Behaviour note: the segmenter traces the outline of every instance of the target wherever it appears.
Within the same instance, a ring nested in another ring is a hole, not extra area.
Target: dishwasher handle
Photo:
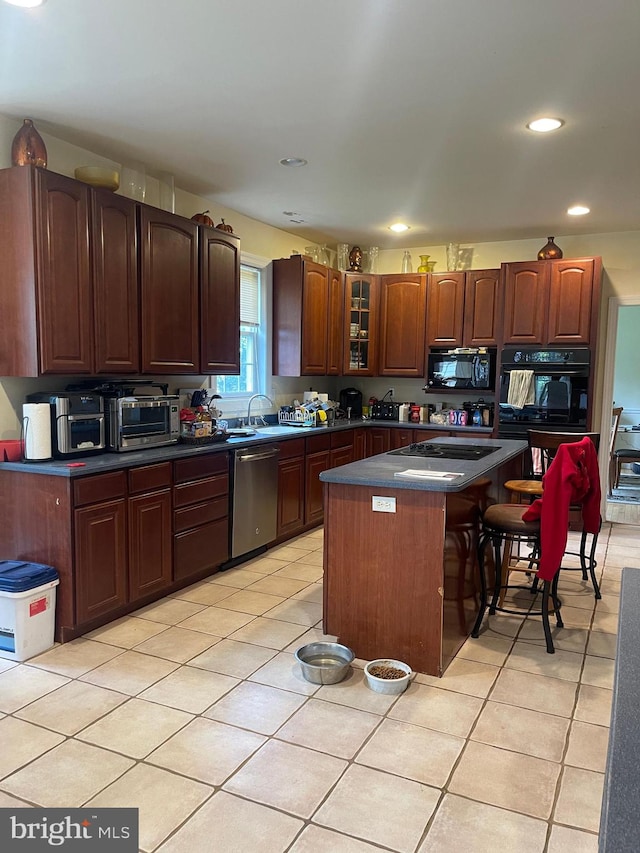
[[[279,454],[280,450],[276,448],[260,453],[236,453],[236,460],[239,462],[244,462],[255,461],[273,458]]]

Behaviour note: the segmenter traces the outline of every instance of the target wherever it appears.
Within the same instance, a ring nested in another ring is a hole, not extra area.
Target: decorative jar
[[[563,259],[563,251],[555,244],[553,236],[549,236],[547,244],[537,253],[538,260],[553,259]]]
[[[420,257],[420,264],[417,269],[417,273],[425,273],[429,272],[429,261],[430,255],[426,254],[422,254],[418,257]]]
[[[22,126],[16,134],[12,142],[11,153],[11,159],[12,165],[17,166],[32,165],[43,168],[47,167],[47,152],[45,144],[42,138],[35,127],[31,119],[25,118]]]

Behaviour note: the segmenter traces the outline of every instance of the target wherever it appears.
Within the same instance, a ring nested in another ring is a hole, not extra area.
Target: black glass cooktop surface
[[[491,447],[478,445],[433,443],[420,442],[392,451],[388,454],[428,458],[436,458],[466,460],[479,460],[501,449],[500,447]]]

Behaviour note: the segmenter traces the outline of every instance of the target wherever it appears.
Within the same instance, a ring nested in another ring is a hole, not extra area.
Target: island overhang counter
[[[439,444],[444,454],[432,457],[386,453],[320,473],[324,486],[324,633],[334,635],[361,659],[393,658],[405,661],[417,672],[440,677],[468,636],[478,611],[479,595],[476,548],[482,510],[489,505],[510,500],[502,484],[522,475],[522,460],[528,444],[522,440],[438,438],[425,444]],[[457,448],[484,448],[488,455],[470,459],[448,458],[446,447],[455,453]]]

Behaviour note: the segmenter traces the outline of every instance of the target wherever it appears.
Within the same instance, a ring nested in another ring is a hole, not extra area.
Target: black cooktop
[[[398,455],[431,458],[436,458],[466,460],[476,460],[481,459],[497,451],[500,447],[463,444],[452,444],[420,442],[392,451],[388,455]]]

